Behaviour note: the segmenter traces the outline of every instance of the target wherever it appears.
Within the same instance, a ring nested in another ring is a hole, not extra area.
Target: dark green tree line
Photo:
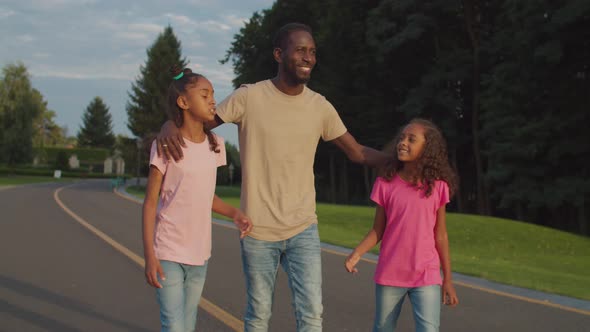
[[[584,0],[560,1],[537,0],[526,2],[514,0],[492,1],[474,0],[452,1],[435,0],[419,2],[407,0],[362,1],[358,0],[310,2],[277,0],[270,9],[255,13],[236,36],[223,61],[232,61],[236,75],[234,86],[273,77],[277,69],[271,54],[271,39],[275,31],[286,22],[299,21],[313,27],[318,49],[318,63],[309,84],[311,88],[325,95],[336,107],[349,130],[361,143],[379,148],[385,146],[400,126],[415,116],[434,120],[447,136],[451,162],[458,170],[461,180],[460,192],[453,206],[457,211],[504,216],[588,234],[590,135],[585,127],[589,119],[587,108],[590,96],[590,3]],[[319,199],[340,202],[358,202],[367,197],[375,172],[346,162],[344,156],[329,144],[320,144],[315,167]]]

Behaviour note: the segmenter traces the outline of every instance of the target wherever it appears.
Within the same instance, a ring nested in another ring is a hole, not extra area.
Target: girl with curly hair
[[[374,225],[362,241],[345,260],[345,268],[352,273],[358,272],[356,265],[363,254],[381,241],[380,254],[374,278],[376,285],[376,310],[373,331],[394,331],[405,296],[408,295],[413,307],[416,331],[438,331],[440,319],[441,302],[454,307],[459,302],[452,282],[451,267],[445,215],[445,207],[452,195],[457,191],[457,177],[449,164],[446,143],[441,132],[432,122],[421,119],[414,119],[402,129],[395,139],[395,151],[393,160],[386,166],[382,175],[376,179],[370,198],[377,204]]]

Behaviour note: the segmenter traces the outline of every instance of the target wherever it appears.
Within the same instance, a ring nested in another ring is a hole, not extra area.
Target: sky
[[[146,52],[166,26],[170,25],[181,42],[183,55],[188,59],[190,68],[206,76],[212,83],[216,91],[216,100],[220,103],[233,89],[231,81],[234,77],[231,63],[223,65],[219,64],[229,48],[234,36],[255,11],[260,11],[271,7],[274,0],[162,0],[0,0],[0,66],[21,62],[28,68],[33,86],[42,93],[50,109],[56,112],[55,122],[61,126],[67,126],[69,136],[76,135],[82,123],[83,112],[95,96],[101,97],[109,108],[113,121],[113,133],[133,137],[127,126],[127,115],[125,109],[131,84],[138,77],[140,68],[147,60]],[[234,124],[224,124],[215,131],[237,146],[237,130]]]

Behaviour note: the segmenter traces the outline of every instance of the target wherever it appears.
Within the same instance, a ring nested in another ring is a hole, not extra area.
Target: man
[[[218,106],[216,120],[211,128],[229,121],[238,125],[242,175],[241,206],[250,217],[254,226],[250,236],[241,240],[242,257],[247,289],[247,309],[244,320],[246,331],[267,331],[272,308],[272,299],[279,263],[283,267],[288,277],[292,295],[298,331],[322,331],[321,252],[317,224],[313,167],[315,153],[319,139],[332,142],[345,152],[351,161],[374,166],[386,162],[387,156],[379,151],[360,145],[348,132],[333,106],[322,96],[306,87],[316,60],[316,48],[311,29],[304,24],[290,23],[280,28],[273,42],[273,55],[278,64],[278,75],[271,79],[240,87]],[[158,149],[177,160],[181,155],[181,139],[171,123],[167,123],[158,139]]]

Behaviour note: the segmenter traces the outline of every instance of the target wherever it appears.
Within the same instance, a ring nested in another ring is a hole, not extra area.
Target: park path
[[[158,331],[158,310],[152,290],[145,284],[141,264],[141,207],[138,203],[113,193],[109,181],[97,180],[68,185],[58,184],[27,185],[0,191],[0,207],[2,211],[0,241],[0,331]],[[456,309],[443,308],[440,331],[589,331],[590,311],[549,305],[517,296],[513,297],[462,283],[456,286],[462,303]],[[198,331],[226,332],[238,329],[245,305],[245,292],[236,230],[223,223],[217,223],[213,230],[213,256],[210,261],[208,278],[203,295],[205,305],[201,308],[197,325]],[[343,255],[326,249],[323,253],[324,299],[324,331],[370,331],[374,308],[372,276],[376,265],[370,261],[360,262],[360,274],[352,275],[343,272]],[[280,271],[270,331],[288,332],[295,330],[286,278]],[[405,303],[399,325],[399,331],[413,331],[411,308]],[[93,233],[89,227],[103,234],[111,243]]]

